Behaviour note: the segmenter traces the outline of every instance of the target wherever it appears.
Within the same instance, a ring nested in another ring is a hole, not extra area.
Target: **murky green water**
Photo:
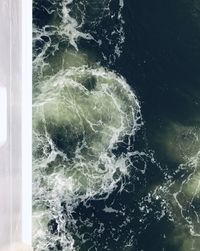
[[[105,250],[118,251],[186,251],[200,249],[200,89],[200,1],[172,0],[168,1],[126,0],[81,1],[71,0],[34,0],[33,5],[33,170],[33,235],[34,251],[62,250],[99,251]]]

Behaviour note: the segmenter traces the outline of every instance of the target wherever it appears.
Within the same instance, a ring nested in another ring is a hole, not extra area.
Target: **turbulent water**
[[[84,24],[86,6],[83,2],[79,5],[70,1],[57,2],[50,2],[52,9],[41,5],[50,14],[49,23],[42,27],[34,26],[34,78],[33,127],[34,151],[33,184],[33,232],[34,246],[36,250],[45,250],[52,249],[73,250],[77,249],[73,235],[76,228],[76,220],[73,216],[74,209],[81,203],[96,196],[108,196],[121,182],[121,190],[124,185],[123,177],[128,176],[131,168],[131,157],[135,154],[131,143],[141,123],[140,106],[136,97],[124,78],[102,67],[85,53],[79,52],[78,43],[79,39],[93,40],[99,44],[103,43],[90,33],[81,31],[81,28]],[[116,54],[113,58],[119,56],[120,50],[122,28],[120,26],[117,34],[118,40],[116,44]],[[99,4],[98,10],[110,16],[109,2]],[[122,1],[119,5],[118,19],[121,18],[120,11],[123,5]],[[81,15],[80,23],[72,16]],[[101,22],[94,16],[94,26]],[[75,10],[70,9],[70,4],[74,4]],[[39,3],[35,2],[35,8],[39,8]],[[124,151],[117,151],[121,147],[125,147]],[[112,34],[117,32],[116,26]],[[66,213],[63,212],[65,206]]]
[[[137,23],[141,31],[149,22],[140,25],[138,16],[130,11],[140,7],[122,0],[83,1],[69,0],[34,0],[33,5],[33,246],[36,251],[61,250],[65,251],[86,250],[136,251],[177,250],[184,251],[193,250],[198,251],[200,246],[200,147],[200,137],[199,116],[184,122],[177,119],[182,112],[178,111],[176,119],[170,117],[165,106],[165,96],[156,106],[157,92],[162,96],[162,90],[168,92],[166,86],[157,88],[143,85],[146,80],[145,74],[152,76],[145,67],[141,73],[141,65],[147,63],[155,67],[153,59],[146,56],[153,53],[150,49],[141,63],[135,46],[132,53],[132,43],[137,44]],[[172,104],[174,92],[191,106],[188,96],[178,86],[172,94]],[[130,25],[131,16],[136,27],[134,33]],[[136,77],[132,76],[132,71]]]

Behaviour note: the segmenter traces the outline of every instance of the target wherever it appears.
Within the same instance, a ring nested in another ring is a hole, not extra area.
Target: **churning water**
[[[171,88],[170,82],[182,81],[177,76],[172,74],[160,60],[164,63],[168,51],[171,51],[171,44],[162,39],[163,34],[159,35],[156,19],[165,25],[165,13],[157,18],[154,4],[150,5],[142,1],[138,4],[120,0],[80,0],[34,0],[33,5],[33,242],[34,250],[39,251],[59,250],[68,251],[104,250],[119,251],[193,250],[198,251],[200,246],[200,155],[199,151],[200,141],[199,111],[197,90],[194,85],[188,90],[175,85]],[[192,11],[199,5],[195,2],[190,14],[196,17],[190,22],[197,22],[197,18]],[[170,109],[181,103],[182,109],[175,109],[173,117]],[[161,46],[155,49],[155,41],[159,37]],[[192,118],[187,118],[188,110],[194,112]],[[157,4],[161,14],[165,8]],[[177,25],[183,26],[181,20]],[[145,41],[149,42],[148,47]]]

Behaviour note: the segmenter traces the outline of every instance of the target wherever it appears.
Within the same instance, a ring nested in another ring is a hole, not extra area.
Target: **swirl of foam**
[[[69,221],[70,213],[79,202],[95,196],[111,193],[123,176],[129,174],[130,164],[130,156],[134,154],[132,150],[124,152],[118,151],[118,144],[125,142],[128,150],[131,146],[131,140],[140,125],[140,107],[137,98],[123,78],[103,68],[90,68],[86,66],[74,67],[59,71],[56,75],[41,83],[40,93],[34,100],[33,110],[34,148],[33,185],[34,229],[34,241],[36,250],[41,250],[41,246],[48,242],[55,246],[58,241],[62,247],[69,247],[65,250],[73,250],[72,247],[73,238],[66,231],[66,222]],[[52,232],[47,228],[48,224],[53,218],[55,221],[55,228]],[[66,204],[68,216],[62,214],[62,202]],[[56,230],[60,235],[55,235]]]

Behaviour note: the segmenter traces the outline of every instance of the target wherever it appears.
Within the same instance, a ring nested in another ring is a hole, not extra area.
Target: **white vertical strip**
[[[12,62],[12,38],[13,40],[12,31],[12,7],[11,9],[12,0],[9,0],[9,92],[8,102],[9,104],[8,114],[9,120],[8,118],[9,128],[9,152],[10,150],[9,157],[9,171],[10,179],[9,183],[10,203],[10,225],[11,223],[10,230],[10,240],[11,244],[13,240],[13,198],[12,194],[13,190],[13,172],[12,167],[13,159],[12,142],[14,141],[13,139],[12,128],[13,120],[12,122],[13,117],[12,110],[13,105],[12,94],[12,71],[13,67]],[[17,12],[16,15],[17,17]]]
[[[22,241],[26,244],[31,245],[32,239],[32,0],[22,0]]]
[[[1,118],[0,129],[0,147],[2,146],[6,143],[7,135],[7,95],[6,88],[0,86],[0,114]]]

